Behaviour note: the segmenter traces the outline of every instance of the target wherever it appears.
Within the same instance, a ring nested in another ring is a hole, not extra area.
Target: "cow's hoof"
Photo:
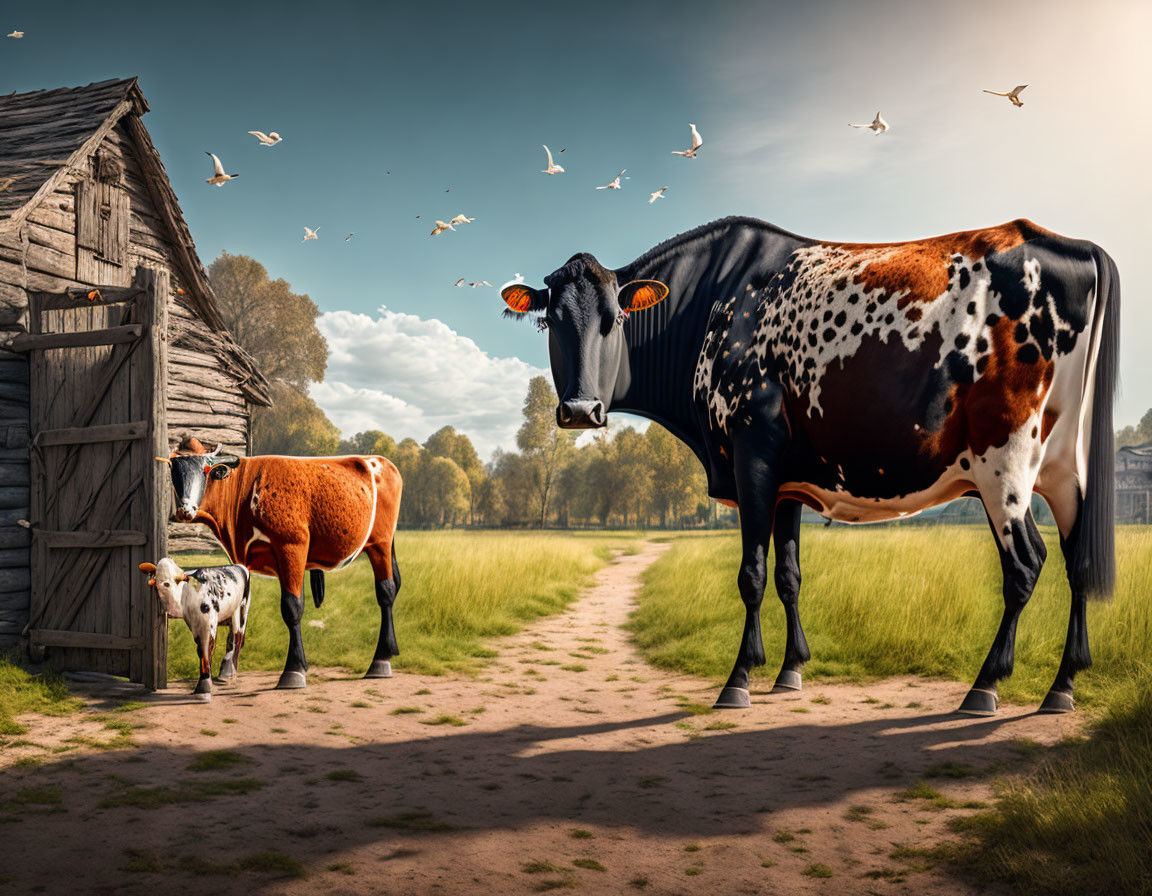
[[[365,679],[379,679],[392,677],[392,670],[390,660],[374,660],[367,671],[364,676]]]
[[[193,692],[194,695],[206,695],[210,698],[212,691],[212,683],[210,678],[206,677],[198,680],[197,684]]]
[[[749,690],[744,688],[732,687],[724,687],[714,705],[714,709],[745,709],[750,707],[751,703]]]
[[[212,701],[212,692],[194,692],[192,697],[200,702],[208,703]]]
[[[991,716],[997,712],[999,701],[998,694],[995,690],[972,688],[968,693],[958,710],[959,713],[977,716]]]
[[[800,691],[802,688],[802,680],[800,672],[792,670],[782,670],[777,677],[772,692],[775,693],[791,691]]]
[[[1051,690],[1048,693],[1038,711],[1041,713],[1065,713],[1075,711],[1074,702],[1072,692],[1066,692]]]
[[[277,684],[277,689],[302,689],[306,687],[306,678],[304,673],[297,671],[290,671],[286,670],[282,674]]]
[[[230,660],[223,660],[219,670],[218,678],[222,680],[227,680],[237,678],[237,670],[234,662]]]

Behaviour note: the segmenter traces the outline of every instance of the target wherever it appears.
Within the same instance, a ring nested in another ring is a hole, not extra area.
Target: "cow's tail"
[[[1092,391],[1092,414],[1084,497],[1073,535],[1072,553],[1068,563],[1069,580],[1074,591],[1078,589],[1092,598],[1106,598],[1112,595],[1116,577],[1114,519],[1115,507],[1113,405],[1118,379],[1120,308],[1120,288],[1118,272],[1112,258],[1099,247],[1094,247],[1097,287],[1092,333],[1099,332]]]
[[[309,578],[312,596],[315,607],[319,608],[323,602],[325,594],[325,584],[324,571],[321,569],[311,569]]]

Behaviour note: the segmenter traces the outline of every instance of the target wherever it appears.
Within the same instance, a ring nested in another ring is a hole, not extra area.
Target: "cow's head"
[[[182,584],[188,581],[188,577],[176,563],[169,558],[162,558],[158,564],[142,563],[139,566],[140,571],[150,576],[148,585],[156,588],[157,593],[169,616],[175,618],[182,618],[182,606],[179,597]]]
[[[178,520],[186,522],[192,521],[196,516],[209,482],[226,479],[239,464],[239,457],[232,454],[220,454],[222,445],[218,445],[212,453],[203,453],[202,446],[199,453],[186,454],[176,453],[167,458],[156,458],[170,466],[176,508],[175,515]]]
[[[563,267],[545,278],[546,289],[538,290],[516,282],[505,285],[500,292],[512,315],[535,314],[541,326],[549,330],[549,353],[554,382],[560,400],[556,413],[558,425],[568,429],[596,428],[605,426],[626,345],[621,324],[628,314],[648,308],[665,298],[670,290],[663,283],[653,280],[636,280],[620,285],[614,272],[605,268],[590,254],[577,254]]]

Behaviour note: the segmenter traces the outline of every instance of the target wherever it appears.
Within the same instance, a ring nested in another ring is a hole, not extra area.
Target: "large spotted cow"
[[[906,243],[856,244],[824,242],[796,236],[757,220],[732,217],[666,241],[625,267],[611,271],[583,253],[546,278],[544,290],[513,282],[501,290],[512,316],[533,315],[547,331],[561,427],[603,427],[608,409],[625,410],[657,420],[691,447],[707,469],[711,496],[739,506],[743,548],[738,584],[747,615],[738,658],[716,706],[747,707],[750,670],[765,662],[759,620],[770,540],[776,547],[775,583],[786,612],[787,642],[777,688],[798,689],[809,652],[796,608],[800,582],[798,543],[801,504],[831,519],[855,523],[901,518],[965,495],[981,499],[1000,550],[1006,608],[997,636],[961,710],[985,715],[997,709],[996,682],[1012,671],[1016,623],[1044,563],[1046,549],[1029,510],[1032,493],[1043,495],[1055,517],[1073,593],[1064,658],[1043,710],[1071,710],[1074,673],[1090,665],[1084,600],[1110,591],[1114,582],[1112,407],[1118,353],[1119,285],[1113,260],[1092,243],[1062,237],[1026,221]]]
[[[377,648],[365,678],[391,677],[390,658],[398,653],[392,611],[401,582],[393,545],[402,490],[401,476],[389,459],[373,456],[315,457],[256,456],[244,458],[215,451],[207,455],[196,440],[188,442],[194,453],[178,453],[160,460],[170,465],[178,520],[206,524],[234,562],[243,564],[253,572],[276,577],[281,585],[281,613],[290,634],[286,666],[278,682],[278,688],[304,688],[307,668],[301,632],[304,571],[312,570],[313,596],[318,605],[323,597],[323,571],[343,568],[364,552],[373,568],[381,625]]]

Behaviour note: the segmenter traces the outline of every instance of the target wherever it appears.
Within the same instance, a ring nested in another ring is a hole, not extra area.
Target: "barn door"
[[[167,274],[139,268],[130,286],[29,294],[29,334],[18,337],[13,347],[30,352],[31,504],[32,545],[29,650],[59,668],[91,670],[124,676],[153,688],[166,687],[166,630],[157,602],[137,564],[158,559],[166,553],[167,468],[153,459],[168,455],[165,413]]]

